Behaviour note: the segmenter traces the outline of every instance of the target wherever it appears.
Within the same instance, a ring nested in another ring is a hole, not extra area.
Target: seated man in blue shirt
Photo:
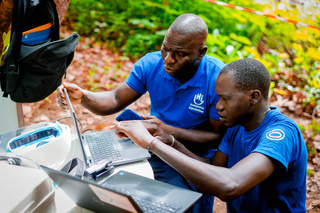
[[[130,138],[142,148],[147,148],[174,168],[190,182],[204,192],[212,194],[227,202],[228,212],[306,212],[306,182],[307,154],[306,145],[299,127],[292,120],[281,114],[278,108],[269,106],[268,99],[268,94],[270,83],[270,74],[263,64],[256,60],[247,58],[230,63],[222,69],[217,79],[215,89],[220,98],[216,106],[220,119],[228,128],[216,154],[211,159],[198,156],[186,149],[183,144],[176,142],[173,147],[168,146],[171,137],[158,127],[156,137],[151,136],[141,121],[126,121],[118,123],[116,130],[120,137],[124,135]]]
[[[94,113],[102,115],[107,115],[118,112],[148,92],[151,102],[150,110],[152,115],[145,115],[145,123],[153,126],[160,127],[171,135],[171,145],[177,139],[192,151],[201,155],[212,155],[211,148],[217,148],[225,131],[223,123],[219,119],[215,106],[219,99],[215,91],[215,81],[224,63],[206,54],[207,50],[206,42],[208,31],[207,25],[200,17],[193,14],[183,14],[172,23],[166,34],[160,51],[147,54],[134,64],[130,74],[126,81],[113,91],[100,92],[96,93],[84,90],[73,84],[64,84],[58,88],[58,102],[61,108],[67,109],[65,97],[61,88],[65,87],[68,91],[71,101],[75,104],[79,103]],[[177,172],[154,154],[149,161],[154,171],[155,179],[186,188],[198,190],[188,182]],[[212,211],[214,197],[210,195],[205,195],[194,207],[195,212],[201,212]]]

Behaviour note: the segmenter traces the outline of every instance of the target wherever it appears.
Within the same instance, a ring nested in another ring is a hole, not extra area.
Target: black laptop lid
[[[96,212],[110,212],[114,213],[133,212],[142,212],[142,211],[132,198],[128,195],[117,192],[115,190],[103,188],[96,183],[92,181],[83,180],[77,177],[71,175],[67,173],[60,171],[54,170],[42,165],[40,166],[49,176],[68,196],[72,200],[79,206]]]
[[[178,207],[176,212],[184,212],[194,204],[202,195],[200,193],[185,189],[159,181],[151,179],[124,171],[119,171],[106,180],[98,184],[94,182],[81,179],[60,171],[54,170],[44,166],[40,166],[58,186],[79,206],[98,212],[142,212],[141,208],[136,203],[131,196],[139,197],[145,199],[156,201],[165,205]],[[112,187],[120,187],[126,190],[123,192],[116,190]],[[132,195],[127,195],[128,191]]]

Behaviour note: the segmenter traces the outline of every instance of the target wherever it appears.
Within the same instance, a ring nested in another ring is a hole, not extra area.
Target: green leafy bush
[[[201,0],[191,0],[187,1],[177,0],[133,0],[115,1],[103,0],[99,1],[93,0],[71,0],[65,22],[74,30],[82,35],[94,37],[96,42],[104,42],[109,48],[136,59],[148,52],[160,49],[162,41],[167,29],[176,17],[184,13],[194,13],[202,17],[208,25],[209,33],[207,42],[208,54],[218,58],[226,63],[242,58],[251,57],[260,60],[268,69],[273,79],[272,92],[292,96],[296,92],[302,97],[296,100],[306,108],[320,109],[320,30],[298,27],[293,24],[217,5]],[[276,15],[300,21],[301,14],[294,5],[286,5],[287,10],[277,7],[272,8],[268,5],[260,5],[251,0],[225,0],[224,2],[254,10],[271,12]],[[306,20],[308,24],[319,25],[319,15],[312,20]]]

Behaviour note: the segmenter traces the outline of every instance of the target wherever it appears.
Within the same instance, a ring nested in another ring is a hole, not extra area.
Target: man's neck
[[[197,70],[195,71],[193,72],[195,73],[189,73],[191,74],[188,73],[185,75],[181,77],[179,77],[177,78],[181,84],[183,84],[187,82],[191,79],[192,79],[195,74]]]
[[[177,79],[181,82],[179,83],[183,84],[187,82],[191,79],[193,78],[197,71],[201,61],[200,59],[194,66],[190,68],[191,69],[187,71],[182,74],[181,76],[177,77]]]
[[[244,126],[246,131],[251,131],[257,128],[261,125],[270,110],[271,110],[267,103],[267,105],[265,107],[261,107],[260,110],[257,110],[246,123],[246,124],[242,126]]]

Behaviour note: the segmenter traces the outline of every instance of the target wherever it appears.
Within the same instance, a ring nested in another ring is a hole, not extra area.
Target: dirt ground
[[[73,61],[69,67],[67,77],[66,82],[72,82],[77,84],[86,89],[109,90],[123,82],[125,77],[120,78],[116,73],[120,73],[125,76],[130,70],[134,62],[126,59],[121,61],[120,56],[98,46],[93,45],[89,46],[86,42],[80,42]],[[69,112],[61,109],[58,107],[56,99],[57,92],[55,92],[44,100],[35,103],[23,104],[24,122],[26,126],[36,123],[42,122],[53,121],[61,118],[60,122],[65,124],[72,125],[72,122],[70,118],[61,119],[69,116]],[[319,151],[315,159],[319,162],[308,162],[308,167],[315,171],[315,176],[308,177],[307,200],[306,206],[309,213],[320,212],[320,176],[319,174],[320,156]],[[109,126],[116,123],[115,117],[120,113],[108,116],[98,116],[78,105],[74,106],[77,116],[81,122],[84,130],[90,129],[99,130],[108,129]],[[288,107],[284,107],[285,100],[278,97],[270,105],[280,106],[282,112],[300,124],[305,124],[310,123],[310,118],[303,116],[295,116],[295,114],[288,111]],[[128,107],[141,114],[149,114],[150,101],[147,94]],[[217,198],[216,198],[213,211],[221,213],[226,212],[226,204]],[[110,66],[115,69],[106,71],[106,66]],[[96,74],[89,73],[93,68],[96,70]],[[109,76],[107,79],[102,76]],[[110,85],[108,86],[100,86],[102,85]],[[89,80],[94,78],[94,81]],[[111,83],[110,79],[113,79]]]

